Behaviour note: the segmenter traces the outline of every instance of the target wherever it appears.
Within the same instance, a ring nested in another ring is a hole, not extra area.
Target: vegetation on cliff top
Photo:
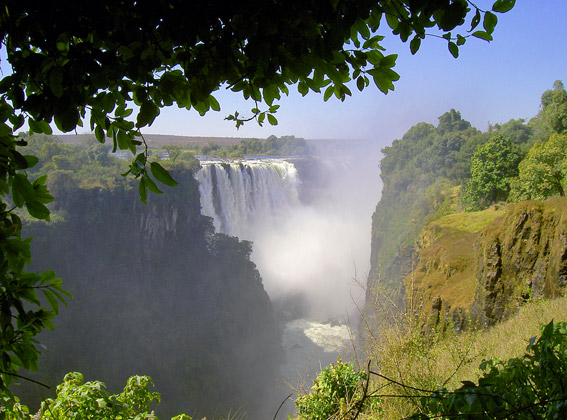
[[[542,199],[554,195],[564,195],[567,161],[565,153],[566,131],[561,122],[567,109],[567,92],[560,81],[543,94],[541,111],[528,122],[517,120],[491,126],[487,132],[478,131],[462,118],[459,112],[452,110],[441,116],[437,127],[427,123],[420,123],[409,129],[403,137],[382,150],[384,155],[380,163],[381,175],[384,185],[381,199],[373,216],[371,269],[369,282],[370,296],[377,287],[385,291],[399,291],[402,279],[412,271],[417,260],[416,241],[426,223],[455,212],[485,209],[496,203],[534,198]]]
[[[309,402],[311,411],[301,413],[298,418],[302,420],[335,418],[323,416],[324,410],[334,407],[336,417],[348,419],[425,419],[458,417],[479,419],[507,418],[516,420],[563,418],[567,411],[567,397],[565,393],[567,366],[567,323],[552,320],[567,319],[567,297],[549,301],[534,301],[527,304],[512,318],[489,329],[469,329],[458,334],[451,330],[436,328],[424,336],[422,319],[403,312],[397,312],[390,323],[367,342],[366,356],[371,362],[357,360],[357,369],[346,368],[340,364],[331,366],[315,381],[313,387],[295,402],[300,408]],[[347,392],[331,394],[337,383],[349,387]]]
[[[474,332],[437,341],[437,332],[471,329],[479,322],[483,325],[493,325],[508,318],[531,301],[561,295],[565,284],[565,245],[560,238],[566,230],[567,202],[564,198],[567,170],[565,117],[567,109],[567,92],[560,81],[542,95],[541,110],[531,121],[515,120],[489,127],[487,132],[476,131],[453,110],[441,116],[437,127],[421,122],[383,151],[381,166],[384,189],[373,219],[371,270],[369,278],[361,333],[382,374],[398,382],[382,382],[389,390],[398,387],[400,394],[408,396],[419,390],[437,390],[445,387],[454,379],[451,370],[444,377],[434,372],[442,358],[430,340],[450,347],[455,342],[453,371],[469,358],[460,352],[465,343],[458,341]],[[383,411],[367,411],[368,417],[403,418],[421,411],[422,418],[457,414],[447,405],[439,404],[431,411],[432,404],[413,398],[381,399]],[[413,327],[400,329],[390,312],[395,307],[403,308]],[[403,346],[397,354],[390,353],[388,332],[392,327]],[[477,388],[478,384],[467,383],[459,392],[468,392]],[[505,324],[502,328],[512,331],[523,319]],[[464,399],[453,398],[452,407],[465,407]],[[486,356],[506,358],[507,352],[495,351]],[[527,199],[549,199],[545,202],[511,203]],[[505,370],[496,362],[486,373]],[[392,401],[403,401],[394,412],[385,408],[396,406]],[[511,361],[510,366],[520,366],[526,359]],[[517,418],[524,418],[526,411],[518,410]],[[564,405],[565,397],[563,393],[556,398]],[[528,374],[537,383],[537,371]],[[545,414],[534,412],[535,418],[545,418]],[[562,407],[554,407],[555,413],[564,413]],[[544,396],[557,391],[542,390]],[[458,383],[453,383],[452,390],[459,388]],[[564,313],[555,319],[565,319]]]

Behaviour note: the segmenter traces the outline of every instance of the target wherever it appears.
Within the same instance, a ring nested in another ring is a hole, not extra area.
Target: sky
[[[395,90],[386,96],[372,84],[361,93],[352,85],[353,96],[342,102],[333,97],[325,103],[321,95],[311,92],[303,98],[294,86],[290,86],[290,95],[279,102],[281,106],[276,115],[279,123],[276,127],[265,123],[263,127],[252,121],[236,130],[235,123],[224,119],[236,110],[245,116],[253,105],[239,94],[222,89],[214,93],[221,105],[221,112],[211,111],[201,118],[197,112],[171,107],[163,109],[151,127],[145,129],[144,134],[161,134],[215,137],[267,138],[271,135],[292,135],[308,139],[351,139],[371,141],[382,147],[401,137],[412,126],[421,121],[437,124],[439,116],[453,108],[480,130],[485,131],[490,123],[503,123],[516,118],[529,119],[538,113],[542,92],[551,88],[555,80],[563,80],[567,85],[567,57],[565,45],[567,38],[567,0],[517,0],[516,6],[506,14],[498,14],[499,21],[491,43],[471,37],[461,49],[459,58],[455,59],[449,52],[445,41],[434,37],[426,38],[417,54],[412,56],[409,50],[409,43],[402,43],[384,23],[378,33],[387,36],[383,44],[387,49],[387,54],[399,54],[395,70],[402,76],[395,84]],[[474,3],[483,9],[490,9],[493,0],[479,0]],[[6,74],[4,53],[2,49],[2,68]]]
[[[501,14],[491,43],[471,37],[461,49],[459,58],[452,57],[444,40],[428,37],[416,55],[412,56],[409,50],[409,43],[404,44],[390,32],[386,33],[385,45],[389,53],[399,54],[395,69],[401,76],[393,92],[385,95],[372,85],[362,92],[352,87],[353,95],[342,102],[333,97],[325,103],[321,95],[311,92],[304,98],[291,86],[289,96],[280,101],[281,108],[276,115],[280,124],[276,127],[265,124],[262,128],[252,121],[237,130],[233,123],[223,118],[235,111],[245,112],[253,107],[236,93],[221,91],[214,93],[222,107],[221,112],[210,112],[202,118],[196,112],[169,108],[164,110],[147,132],[152,133],[195,136],[217,136],[266,138],[271,135],[292,135],[309,139],[361,139],[373,141],[384,147],[401,136],[414,124],[423,121],[436,125],[439,116],[453,108],[480,130],[485,131],[490,123],[500,123],[519,118],[529,119],[538,113],[542,92],[551,88],[555,80],[567,81],[567,57],[565,43],[567,39],[567,0],[518,0],[516,5],[509,13]],[[482,8],[489,8],[493,1],[481,0],[475,3]]]

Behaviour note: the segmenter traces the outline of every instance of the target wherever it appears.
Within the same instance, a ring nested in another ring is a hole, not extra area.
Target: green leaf
[[[28,119],[28,124],[30,128],[30,134],[34,133],[41,133],[49,135],[53,134],[51,128],[47,122],[43,120],[37,121],[33,119],[29,118],[31,119]]]
[[[32,185],[25,175],[21,174],[15,174],[12,185],[12,196],[14,203],[17,207],[21,207],[25,202],[34,200],[34,193]]]
[[[271,124],[273,126],[277,125],[278,123],[277,119],[271,114],[267,114],[267,118],[270,125]]]
[[[139,190],[140,200],[143,202],[141,203],[147,204],[147,193],[146,182],[144,177],[143,176],[140,180],[139,185]]]
[[[421,39],[419,36],[415,36],[410,42],[410,50],[412,55],[416,54],[416,53],[419,49],[421,45]]]
[[[175,186],[179,184],[171,177],[169,172],[162,167],[159,163],[155,162],[150,162],[150,169],[152,174],[157,180],[166,185],[171,186]]]
[[[515,5],[515,0],[496,0],[492,7],[492,10],[496,12],[503,13],[507,12],[512,9]]]
[[[449,50],[451,54],[452,54],[454,58],[458,58],[459,54],[459,49],[457,45],[453,42],[449,42],[448,45]]]
[[[496,25],[498,21],[498,19],[496,15],[490,12],[486,12],[484,16],[483,25],[484,28],[487,33],[492,34]]]
[[[118,130],[117,135],[117,142],[119,149],[123,150],[128,149],[130,148],[131,138],[132,137],[122,130]]]
[[[302,96],[306,96],[309,90],[307,83],[302,81],[303,82],[298,83],[298,88],[297,86],[298,92],[302,94]]]
[[[324,93],[324,97],[323,98],[325,102],[331,97],[334,92],[334,86],[330,85],[332,86],[327,87],[327,88]]]
[[[213,109],[215,111],[220,111],[220,105],[218,101],[211,95],[209,97],[209,102],[212,110]]]
[[[0,122],[0,137],[9,136],[13,134],[12,128],[8,125]]]
[[[473,30],[479,25],[481,18],[481,13],[479,9],[476,9],[476,13],[471,22],[471,28],[469,32]]]
[[[54,121],[58,129],[64,132],[68,132],[73,130],[77,127],[80,118],[78,110],[74,107],[71,106],[66,108],[55,113],[54,117]]]
[[[28,162],[18,151],[14,150],[11,152],[13,163],[14,169],[19,170],[28,168]]]
[[[151,125],[155,119],[160,113],[159,108],[155,103],[150,101],[147,101],[142,103],[140,110],[137,116],[136,128],[139,128]]]
[[[365,81],[363,76],[359,76],[356,81],[357,87],[360,90],[358,91],[363,91],[363,90],[365,87]]]
[[[149,177],[145,177],[146,184],[148,189],[152,192],[157,194],[161,194],[162,192],[158,187],[154,181],[148,176]]]
[[[42,289],[42,291],[50,306],[53,312],[56,314],[59,312],[59,303],[57,300],[56,296],[51,290],[47,289]]]
[[[52,93],[58,98],[63,97],[63,73],[60,68],[56,68],[50,72],[49,79],[49,87]]]
[[[105,137],[104,130],[98,125],[97,125],[94,130],[95,136],[98,142],[100,143],[104,143],[105,141]]]
[[[397,17],[389,13],[386,13],[386,19],[388,24],[393,31],[395,31],[397,28],[399,24],[399,21]]]
[[[11,114],[9,117],[9,121],[12,123],[13,127],[13,131],[15,131],[21,127],[24,123],[25,120],[22,114],[19,115]]]
[[[482,31],[476,31],[471,35],[477,38],[482,39],[488,41],[492,41],[493,39],[493,38],[489,33]]]
[[[27,162],[27,168],[31,168],[35,166],[38,162],[39,160],[36,156],[30,155],[25,155],[23,156]]]
[[[26,202],[26,208],[31,216],[41,220],[49,220],[50,212],[48,208],[43,204],[37,201]]]

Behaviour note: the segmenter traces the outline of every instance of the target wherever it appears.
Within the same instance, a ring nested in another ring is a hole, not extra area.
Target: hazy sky
[[[414,123],[424,121],[436,124],[439,116],[454,107],[478,129],[485,131],[489,123],[505,122],[513,118],[530,118],[538,112],[541,94],[552,87],[554,80],[567,80],[567,57],[565,43],[567,39],[567,0],[518,0],[515,8],[505,14],[498,14],[499,20],[492,43],[470,38],[462,48],[458,59],[454,59],[448,51],[446,42],[432,37],[426,39],[416,56],[409,54],[409,46],[388,33],[386,45],[389,53],[399,53],[396,70],[402,76],[395,86],[395,91],[385,95],[373,86],[361,93],[353,87],[353,96],[342,102],[333,97],[325,103],[319,94],[309,93],[305,98],[298,94],[295,87],[290,87],[290,96],[282,100],[277,116],[279,123],[277,127],[266,124],[263,128],[251,121],[237,131],[232,122],[223,120],[225,116],[237,110],[245,111],[252,107],[237,94],[230,92],[215,92],[222,106],[220,113],[212,112],[203,117],[193,112],[171,108],[164,110],[147,132],[180,135],[249,137],[265,138],[271,135],[293,135],[306,138],[352,138],[374,140],[383,146],[402,136]],[[481,0],[475,3],[486,8],[493,1]]]
[[[408,46],[391,34],[386,24],[382,24],[388,54],[399,53],[396,70],[402,77],[395,84],[395,91],[384,96],[373,84],[362,93],[352,86],[353,96],[342,102],[333,97],[325,103],[320,94],[309,93],[305,98],[298,94],[295,86],[290,87],[290,96],[280,101],[281,107],[277,114],[279,125],[259,127],[254,121],[237,130],[225,117],[237,110],[243,114],[253,106],[238,94],[223,90],[214,93],[222,108],[220,112],[210,112],[203,118],[194,111],[182,110],[172,107],[163,110],[152,126],[143,130],[147,134],[155,133],[194,136],[267,137],[271,135],[293,135],[310,139],[364,139],[378,142],[380,146],[389,145],[393,139],[401,137],[411,126],[421,121],[437,124],[439,116],[452,108],[459,110],[463,117],[479,129],[486,130],[489,123],[502,123],[514,118],[531,118],[538,112],[541,94],[552,87],[554,80],[562,80],[567,83],[567,58],[565,43],[567,39],[567,0],[517,0],[517,5],[508,13],[500,14],[493,41],[489,43],[471,37],[462,48],[458,60],[451,56],[444,40],[428,37],[417,54],[412,57]],[[479,0],[475,3],[482,8],[490,8],[494,0]],[[2,71],[7,73],[2,50]]]

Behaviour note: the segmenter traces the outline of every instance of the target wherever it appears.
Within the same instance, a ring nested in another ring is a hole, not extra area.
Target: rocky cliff
[[[210,219],[201,216],[197,182],[189,171],[173,174],[180,185],[162,194],[149,196],[147,205],[141,204],[136,189],[127,185],[111,189],[82,189],[58,192],[55,222],[29,224],[25,231],[36,239],[32,242],[33,270],[53,269],[64,281],[64,286],[75,296],[55,319],[55,330],[40,337],[49,350],[40,361],[41,370],[36,379],[52,385],[58,383],[66,372],[75,370],[84,373],[87,380],[102,380],[113,390],[133,374],[151,375],[163,399],[156,412],[163,418],[182,412],[198,415],[224,416],[229,410],[239,410],[256,418],[263,416],[262,403],[268,401],[267,411],[272,413],[271,386],[278,381],[278,367],[282,361],[281,332],[258,272],[250,260],[251,244],[228,236],[215,233]]]
[[[469,320],[491,325],[507,318],[516,311],[521,304],[529,299],[552,298],[562,294],[567,283],[567,198],[557,197],[543,202],[531,201],[510,205],[502,209],[492,209],[475,213],[456,213],[429,223],[424,229],[417,244],[419,256],[415,268],[404,280],[408,305],[422,313],[430,324],[450,321],[457,328],[463,328]]]

